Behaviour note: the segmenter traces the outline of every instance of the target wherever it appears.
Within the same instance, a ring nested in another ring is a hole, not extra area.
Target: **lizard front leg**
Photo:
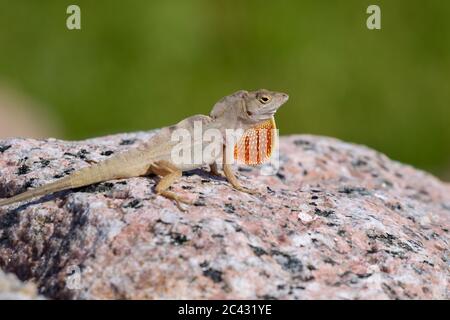
[[[173,192],[168,190],[171,185],[182,176],[182,171],[180,170],[171,163],[167,161],[162,160],[155,163],[151,165],[150,170],[151,172],[161,176],[161,179],[158,183],[155,188],[156,193],[161,195],[167,198],[175,201],[178,208],[182,211],[187,211],[182,207],[180,203],[181,202],[188,204],[192,204],[192,202],[179,196]]]
[[[242,186],[240,184],[238,180],[233,172],[232,167],[230,163],[227,159],[226,147],[224,144],[223,153],[223,169],[225,176],[230,184],[236,189],[242,192],[245,192],[251,194],[255,194],[259,192],[255,189],[249,189]]]

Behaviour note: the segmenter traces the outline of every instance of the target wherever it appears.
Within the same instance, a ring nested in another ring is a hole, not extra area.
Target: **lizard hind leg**
[[[188,204],[192,204],[192,201],[183,198],[173,192],[168,190],[171,185],[182,176],[182,171],[175,167],[174,165],[167,161],[159,161],[151,165],[150,170],[151,172],[161,176],[161,179],[158,183],[155,188],[156,193],[161,195],[167,198],[175,201],[178,208],[182,211],[187,211],[181,206],[180,202]]]

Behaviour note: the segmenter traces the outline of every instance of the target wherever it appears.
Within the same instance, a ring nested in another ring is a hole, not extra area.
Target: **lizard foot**
[[[177,198],[173,200],[175,201],[176,205],[180,211],[185,212],[187,211],[187,209],[182,207],[181,204],[182,203],[189,205],[193,205],[194,203],[194,202],[187,199],[181,198],[182,197],[177,197]]]
[[[190,200],[179,196],[173,192],[166,190],[165,191],[161,191],[159,194],[171,200],[174,200],[176,205],[180,211],[186,212],[188,210],[184,208],[183,208],[181,204],[182,203],[189,205],[192,205],[193,203],[194,202]]]
[[[259,190],[255,189],[252,189],[241,186],[234,186],[235,189],[239,191],[244,192],[246,193],[256,195],[254,194],[259,194]]]

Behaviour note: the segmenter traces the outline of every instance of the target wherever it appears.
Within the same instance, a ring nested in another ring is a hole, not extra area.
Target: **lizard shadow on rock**
[[[220,181],[226,182],[227,181],[225,177],[222,175],[215,175],[210,172],[203,169],[192,169],[194,170],[187,171],[183,173],[184,176],[188,176],[197,175],[202,178],[205,179],[215,180]]]
[[[53,200],[64,197],[65,196],[74,191],[72,190],[65,190],[43,196],[31,201],[28,201],[18,206],[17,208],[9,210],[8,209],[2,210],[0,207],[0,217],[2,221],[3,222],[3,216],[9,216],[14,214],[16,216],[17,224],[19,221],[19,216],[20,212],[32,205],[40,204]],[[5,223],[0,223],[0,228],[1,230],[4,225],[4,224]]]
[[[225,177],[221,175],[215,175],[210,172],[203,169],[195,169],[184,172],[183,171],[183,176],[191,176],[196,175],[200,177],[202,182],[209,182],[213,180],[225,182],[227,181]],[[157,194],[156,189],[156,187],[161,180],[161,177],[154,175],[150,175],[149,178],[153,179],[155,182],[151,189],[153,193]],[[197,206],[205,206],[204,198],[201,194],[192,204],[192,205]]]

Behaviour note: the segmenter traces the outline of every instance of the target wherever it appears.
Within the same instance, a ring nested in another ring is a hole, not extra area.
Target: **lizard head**
[[[278,109],[280,107],[288,100],[289,96],[286,93],[269,91],[264,89],[260,89],[260,90],[249,92],[243,96],[244,103],[243,103],[240,117],[254,123],[256,123],[267,120],[272,118]]]
[[[276,146],[276,140],[277,134],[274,116],[279,107],[283,105],[289,98],[287,94],[280,92],[269,91],[264,89],[250,92],[242,90],[223,98],[215,104],[210,114],[210,116],[221,130],[234,129],[240,130],[239,134],[229,141],[226,133],[226,144],[234,149],[234,159],[242,163],[249,165],[261,164],[271,157],[272,153]]]
[[[258,90],[249,92],[244,90],[238,91],[220,100],[214,107],[210,114],[212,118],[227,117],[237,118],[244,123],[253,124],[262,122],[272,118],[280,106],[282,106],[288,99],[289,97],[286,93],[270,91],[265,89]]]

